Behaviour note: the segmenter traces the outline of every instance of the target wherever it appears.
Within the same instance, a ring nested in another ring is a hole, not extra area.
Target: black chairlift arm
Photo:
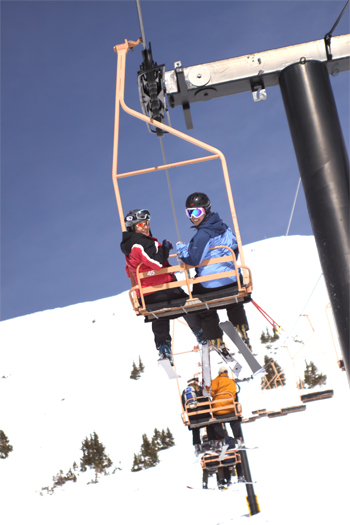
[[[149,41],[149,47],[142,51],[143,60],[138,73],[138,84],[140,101],[143,113],[147,116],[159,122],[163,122],[165,117],[165,111],[166,105],[165,101],[164,80],[164,76],[165,68],[164,64],[159,66],[154,62],[152,54],[151,44]],[[158,135],[156,136],[162,136],[164,132],[159,128],[148,126],[149,131]]]

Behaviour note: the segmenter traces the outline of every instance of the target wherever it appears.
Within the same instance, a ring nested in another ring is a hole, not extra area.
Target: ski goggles
[[[147,226],[149,225],[149,221],[147,220],[145,221],[139,222],[134,226],[137,227],[144,228],[142,227]]]
[[[135,213],[137,219],[144,219],[149,221],[151,219],[151,215],[149,211],[147,209],[143,209],[138,211]]]
[[[194,217],[195,218],[200,218],[204,213],[205,215],[205,209],[203,208],[187,208],[186,211],[187,216],[190,218]]]

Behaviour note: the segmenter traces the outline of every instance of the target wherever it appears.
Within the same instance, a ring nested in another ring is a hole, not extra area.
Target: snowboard
[[[222,329],[232,341],[235,345],[246,361],[248,365],[252,371],[254,376],[261,374],[266,374],[265,370],[259,363],[248,347],[245,344],[242,340],[239,334],[235,328],[230,321],[226,321],[218,323]]]
[[[159,359],[158,361],[158,365],[160,365],[165,371],[168,376],[169,379],[176,379],[181,377],[181,376],[177,374],[170,362],[169,359],[164,358],[166,359]]]
[[[238,379],[239,375],[239,374],[242,368],[242,366],[233,356],[229,355],[225,355],[220,349],[215,346],[208,343],[210,349],[215,350],[221,358],[229,367],[233,372]]]

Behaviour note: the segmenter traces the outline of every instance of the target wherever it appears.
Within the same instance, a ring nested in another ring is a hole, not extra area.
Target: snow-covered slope
[[[154,525],[197,522],[210,525],[244,521],[248,512],[244,486],[233,492],[189,490],[186,485],[201,486],[201,469],[193,453],[190,433],[181,422],[181,408],[176,381],[169,381],[159,367],[150,326],[134,315],[126,292],[115,297],[34,314],[0,323],[0,429],[4,430],[14,448],[8,458],[0,462],[1,523],[8,525],[30,522],[38,524],[75,523],[133,524],[150,523]],[[282,237],[262,241],[245,247],[246,262],[253,272],[254,300],[283,327],[275,359],[286,369],[287,385],[272,392],[260,392],[260,377],[243,385],[240,399],[245,416],[255,409],[285,406],[299,400],[295,372],[302,374],[305,356],[311,356],[328,379],[326,387],[334,389],[334,398],[307,404],[305,412],[274,419],[264,418],[243,427],[246,442],[260,447],[248,456],[262,513],[251,518],[257,523],[287,524],[292,523],[347,523],[342,503],[347,495],[349,461],[346,426],[349,403],[349,391],[345,373],[339,370],[325,311],[328,299],[313,237]],[[77,483],[68,483],[51,495],[39,496],[40,488],[52,484],[52,479],[61,469],[65,472],[81,458],[81,442],[96,430],[115,466],[122,466],[113,475],[102,477],[98,484],[87,484],[93,473],[78,476]],[[157,467],[136,473],[130,472],[134,452],[138,454],[144,433],[151,437],[155,428],[164,429],[168,427],[174,435],[176,446],[160,453],[161,462]],[[253,348],[262,362],[265,351],[260,342],[260,335],[269,325],[251,303],[246,308],[250,324],[250,336]],[[192,353],[176,357],[177,370],[181,374],[180,391],[198,368],[198,354]],[[188,327],[176,320],[174,333],[175,353],[193,349],[195,341]],[[137,382],[129,379],[133,360],[137,363],[140,354],[146,371]],[[214,357],[212,365],[214,377],[220,365]],[[298,354],[293,364],[288,354]],[[308,344],[293,342],[294,336]],[[242,374],[249,375],[249,369],[245,367]]]

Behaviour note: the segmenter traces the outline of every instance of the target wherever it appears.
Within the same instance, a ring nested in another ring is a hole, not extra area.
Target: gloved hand
[[[163,239],[162,246],[168,249],[169,251],[173,249],[173,247],[172,243],[168,240],[165,239],[164,241]]]

